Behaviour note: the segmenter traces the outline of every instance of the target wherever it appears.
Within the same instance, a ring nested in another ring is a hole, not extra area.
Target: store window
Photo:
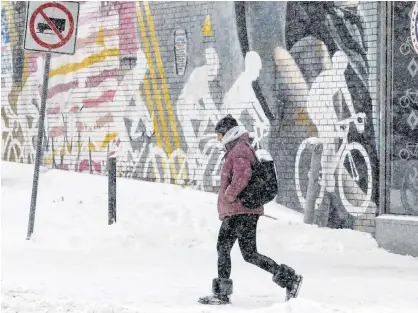
[[[388,213],[395,214],[418,215],[418,49],[417,36],[418,28],[416,16],[418,15],[418,2],[392,2],[391,14],[392,18],[392,65],[390,69],[391,100],[389,116],[390,120],[390,154],[390,191],[388,207]]]

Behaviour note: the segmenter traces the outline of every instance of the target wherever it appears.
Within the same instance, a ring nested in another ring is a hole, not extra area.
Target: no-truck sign
[[[76,45],[77,26],[79,11],[79,2],[54,2],[48,1],[38,2],[30,1],[28,4],[25,33],[24,50],[42,51],[65,54],[74,54]]]

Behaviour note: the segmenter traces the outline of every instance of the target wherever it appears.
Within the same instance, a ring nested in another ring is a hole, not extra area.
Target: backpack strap
[[[252,151],[255,158],[256,162],[261,163],[261,162],[257,155],[253,146],[248,142],[246,142],[246,143]]]

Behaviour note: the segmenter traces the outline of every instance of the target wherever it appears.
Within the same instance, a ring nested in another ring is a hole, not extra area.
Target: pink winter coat
[[[241,130],[241,134],[238,130],[235,134],[236,139],[232,135],[232,140],[224,144],[227,151],[225,156],[225,160],[221,175],[221,180],[218,198],[218,209],[219,217],[222,221],[225,217],[240,214],[256,214],[260,215],[264,214],[264,210],[263,206],[256,209],[249,209],[245,208],[237,197],[242,190],[247,186],[252,174],[251,164],[255,163],[255,157],[253,152],[247,143],[249,139],[248,133]],[[229,132],[224,136],[227,136]]]

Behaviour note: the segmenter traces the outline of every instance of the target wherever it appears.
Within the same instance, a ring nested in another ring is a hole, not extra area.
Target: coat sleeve
[[[233,161],[233,172],[232,179],[230,184],[227,188],[225,192],[225,197],[227,201],[231,203],[235,201],[237,197],[243,190],[247,186],[252,174],[251,161],[245,158],[234,158]]]

